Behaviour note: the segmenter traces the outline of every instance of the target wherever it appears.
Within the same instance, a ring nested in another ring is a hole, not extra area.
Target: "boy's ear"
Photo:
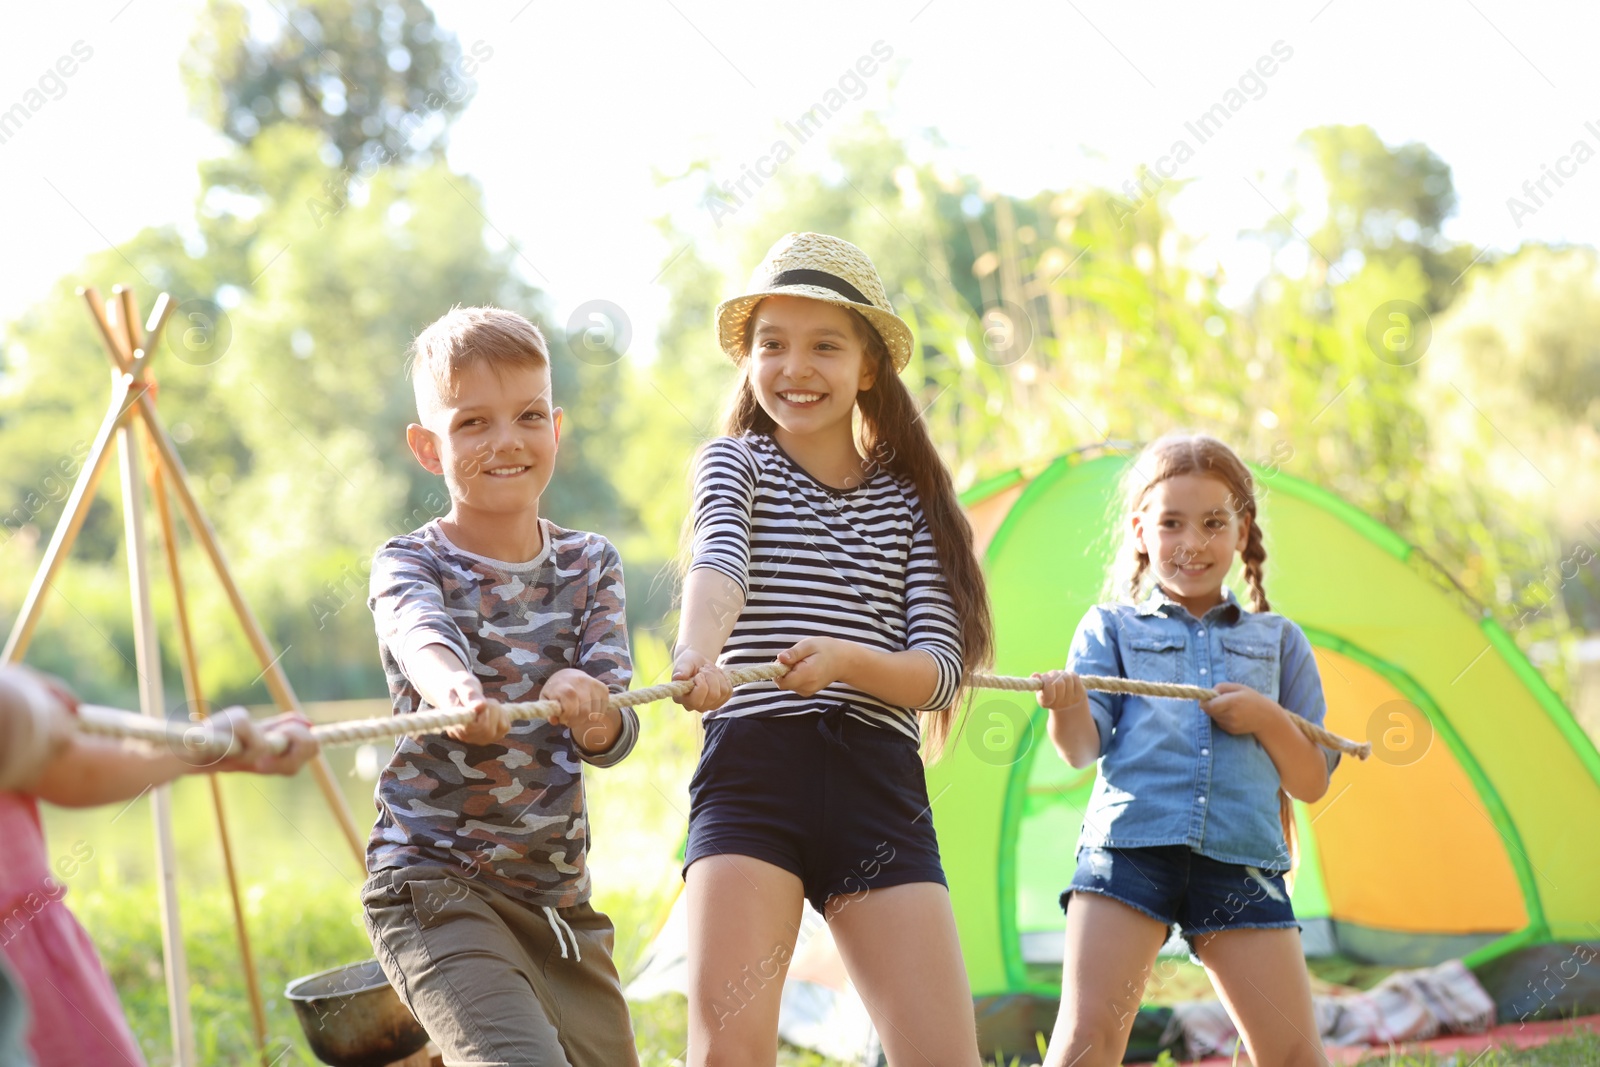
[[[416,459],[423,468],[436,475],[443,475],[442,463],[434,434],[420,424],[412,423],[407,426],[406,433],[407,443]]]
[[[555,444],[559,447],[562,429],[564,410],[560,407],[556,407],[551,411],[552,422]]]

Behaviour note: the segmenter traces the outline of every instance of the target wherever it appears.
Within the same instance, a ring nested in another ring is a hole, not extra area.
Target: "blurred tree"
[[[330,161],[353,169],[373,158],[383,161],[424,162],[441,152],[449,124],[471,98],[476,64],[492,56],[492,48],[480,41],[464,57],[454,37],[439,27],[431,10],[422,0],[301,0],[254,19],[251,8],[238,0],[209,0],[185,58],[185,71],[196,107],[207,120],[240,145],[249,147],[262,132],[284,122],[320,131],[332,151]]]
[[[1315,174],[1297,170],[1286,176],[1294,200],[1285,218],[1273,218],[1265,229],[1278,247],[1301,242],[1303,230],[1290,227],[1304,217],[1322,221],[1307,239],[1318,256],[1312,269],[1331,271],[1336,281],[1355,274],[1367,263],[1380,263],[1392,271],[1409,262],[1419,265],[1428,281],[1421,300],[1426,311],[1436,313],[1453,300],[1460,277],[1477,256],[1477,249],[1445,240],[1442,230],[1445,222],[1457,209],[1450,167],[1424,144],[1411,143],[1388,147],[1369,126],[1330,125],[1307,130],[1297,140]]]
[[[1318,235],[1332,245],[1324,251],[1335,258],[1347,249],[1400,251],[1433,246],[1441,239],[1441,225],[1455,211],[1456,200],[1449,166],[1423,144],[1411,143],[1392,149],[1386,146],[1369,126],[1334,125],[1311,129],[1302,134],[1298,142],[1310,151],[1327,185],[1328,217]]]
[[[506,306],[543,325],[551,346],[555,399],[586,432],[567,435],[543,511],[562,525],[611,531],[627,526],[604,433],[620,393],[620,368],[574,358],[562,330],[549,328],[542,295],[520,275],[517,251],[488,239],[482,195],[473,181],[451,171],[435,148],[385,157],[379,129],[361,168],[341,167],[331,138],[350,134],[323,111],[278,110],[230,154],[201,164],[202,187],[193,223],[144,233],[96,257],[10,327],[0,359],[0,445],[10,461],[0,476],[5,524],[0,602],[15,612],[77,467],[105,407],[108,366],[74,286],[134,282],[147,305],[165,288],[180,304],[153,369],[161,384],[160,406],[249,600],[285,657],[283,662],[306,699],[382,694],[366,601],[367,562],[378,544],[446,510],[443,483],[418,467],[404,444],[404,428],[415,416],[403,369],[407,346],[420,328],[455,304]],[[91,516],[31,658],[70,677],[99,699],[131,701],[133,677],[121,520],[112,473]],[[287,7],[289,25],[321,27],[319,40],[372,49],[393,39],[424,42],[431,57],[404,72],[425,79],[458,50],[420,5],[316,3]],[[264,700],[259,673],[197,551],[184,547],[208,692],[215,699]],[[263,62],[289,64],[271,77],[300,77],[305,56],[283,40],[284,54],[240,36],[237,46]],[[244,18],[234,5],[214,3],[207,19]],[[157,599],[164,626],[171,623],[171,605]],[[465,95],[436,114],[452,117]],[[385,114],[371,94],[367,116]],[[368,60],[341,67],[376,70]]]
[[[661,273],[670,294],[667,310],[657,329],[655,359],[646,365],[634,360],[622,369],[622,397],[613,415],[613,458],[618,496],[637,522],[617,540],[628,570],[630,618],[645,626],[657,626],[670,610],[676,583],[676,560],[690,479],[691,457],[700,443],[719,434],[722,403],[735,377],[734,368],[715,343],[709,324],[724,287],[722,273],[700,256],[693,242],[666,217],[658,224],[675,251]]]
[[[1541,637],[1555,635],[1569,616],[1589,630],[1600,628],[1600,492],[1600,278],[1600,257],[1593,248],[1554,249],[1531,245],[1476,273],[1463,295],[1437,323],[1436,341],[1421,365],[1424,393],[1432,410],[1440,475],[1462,479],[1486,477],[1512,499],[1516,510],[1547,524],[1559,540],[1532,570],[1516,570],[1499,576],[1497,597],[1511,605],[1514,623]]]

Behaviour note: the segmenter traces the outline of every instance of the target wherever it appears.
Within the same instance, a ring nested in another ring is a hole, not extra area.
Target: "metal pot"
[[[429,1037],[393,989],[375,959],[342,966],[297,979],[288,985],[284,994],[292,1003],[312,1051],[329,1067],[383,1067],[411,1056],[426,1046]]]

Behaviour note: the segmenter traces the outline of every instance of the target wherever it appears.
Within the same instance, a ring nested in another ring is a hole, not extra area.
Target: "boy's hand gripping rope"
[[[189,724],[167,723],[115,709],[82,704],[76,719],[80,732],[163,743],[190,758],[220,759],[237,753],[239,747],[232,737],[220,736],[203,721]],[[313,726],[310,733],[324,746],[338,746],[397,737],[430,734],[473,721],[473,712],[457,709],[427,711],[376,719],[356,720]],[[1150,682],[1113,677],[1080,675],[1086,689],[1177,699],[1207,701],[1219,695],[1215,690],[1195,686]],[[684,695],[694,686],[692,680],[680,680],[614,694],[607,701],[612,708],[629,707]],[[1372,745],[1351,741],[1291,713],[1292,720],[1310,740],[1322,747],[1367,759]],[[971,687],[1013,691],[1038,691],[1042,685],[1032,678],[975,674],[965,678]],[[789,672],[787,664],[777,663],[737,668],[725,672],[733,686],[775,679]],[[560,707],[553,700],[501,704],[513,719],[547,718]],[[288,742],[277,736],[268,739],[275,751],[282,752]]]

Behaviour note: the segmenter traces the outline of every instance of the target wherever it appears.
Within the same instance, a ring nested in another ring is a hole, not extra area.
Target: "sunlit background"
[[[209,3],[109,0],[8,11],[0,51],[0,616],[14,618],[110,394],[104,354],[75,288],[134,285],[145,308],[167,290],[180,308],[154,366],[163,414],[242,585],[302,699],[326,716],[381,713],[384,689],[365,603],[365,562],[379,543],[442,510],[443,492],[405,453],[404,347],[417,330],[453,304],[499,303],[529,313],[553,337],[569,436],[545,512],[560,524],[603,531],[623,549],[640,685],[661,678],[671,637],[673,568],[693,448],[716,429],[731,370],[712,342],[710,315],[782,232],[815,228],[850,238],[871,253],[923,347],[905,375],[960,486],[1100,440],[1139,441],[1179,427],[1217,433],[1248,458],[1327,487],[1428,553],[1518,641],[1593,734],[1600,730],[1600,582],[1600,438],[1600,197],[1600,15],[1591,5],[1324,1],[1251,5],[965,4],[950,0],[767,7],[699,0],[554,5],[545,0]],[[662,905],[694,742],[689,722],[658,707],[653,746],[612,774],[616,801],[597,796],[597,869],[621,922],[624,966]],[[96,700],[135,706],[131,621],[116,477],[107,477],[28,656]],[[148,973],[152,916],[110,888],[150,878],[139,814],[58,819],[54,839],[105,842],[74,898],[104,946],[153,1060],[165,1041],[160,992]],[[351,869],[310,793],[229,783],[240,809],[269,823],[272,847],[322,849],[330,903],[268,966],[292,975],[366,951],[349,914]],[[211,699],[266,704],[266,688],[197,547],[182,543]],[[296,869],[275,852],[251,876],[254,914],[267,926]],[[183,833],[192,896],[217,893],[210,827],[200,818]],[[338,757],[359,820],[368,818],[375,751]],[[174,605],[158,582],[157,619],[170,633]],[[168,704],[182,703],[175,658],[166,664]],[[218,1023],[219,1058],[247,1039]],[[219,992],[216,1019],[238,1007]]]
[[[876,115],[915,158],[975,179],[985,191],[1020,196],[1092,183],[1114,189],[1155,161],[1278,40],[1294,55],[1177,176],[1198,180],[1173,206],[1191,236],[1208,238],[1203,259],[1226,263],[1242,284],[1258,279],[1267,262],[1235,239],[1276,214],[1242,179],[1275,184],[1294,162],[1297,135],[1319,124],[1366,124],[1389,146],[1419,141],[1451,166],[1457,208],[1443,225],[1444,238],[1505,254],[1528,242],[1591,243],[1600,219],[1590,172],[1518,222],[1505,203],[1582,137],[1595,141],[1595,12],[1585,4],[1232,4],[1220,11],[1185,5],[964,5],[944,0],[873,5],[819,4],[776,20],[734,3],[587,5],[443,0],[432,8],[465,48],[483,41],[494,53],[476,74],[474,100],[450,129],[448,162],[480,185],[494,240],[512,239],[529,257],[516,266],[547,293],[557,313],[598,295],[619,302],[636,321],[636,351],[650,354],[669,286],[655,277],[672,250],[652,220],[691,207],[701,190],[663,183],[703,164],[717,181],[735,179],[880,40],[894,56],[795,158],[796,171],[828,171],[830,142]],[[0,49],[8,107],[80,39],[95,55],[5,148],[0,167],[8,247],[29,249],[0,263],[0,318],[14,318],[91,254],[160,224],[193,232],[200,162],[233,147],[193,105],[181,68],[203,4],[110,1],[12,12]],[[721,230],[705,214],[697,221],[696,250],[745,270],[728,238],[782,220],[782,195],[770,189]],[[245,3],[258,37],[284,34],[283,4]]]

